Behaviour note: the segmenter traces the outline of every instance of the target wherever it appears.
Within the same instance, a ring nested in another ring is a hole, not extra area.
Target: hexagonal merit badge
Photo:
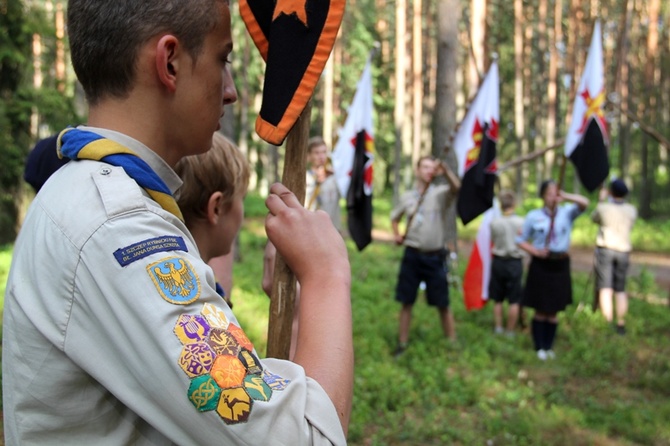
[[[205,317],[199,315],[181,314],[178,319],[173,330],[175,334],[180,340],[182,344],[189,344],[189,343],[205,341],[210,331],[210,327]]]
[[[252,399],[260,401],[269,401],[272,395],[272,391],[268,384],[264,382],[264,381],[260,375],[247,375],[244,380],[244,386],[247,392]]]
[[[191,378],[209,373],[214,363],[215,355],[209,346],[209,345],[203,342],[198,342],[185,345],[182,349],[178,362],[180,366],[186,373]]]
[[[226,424],[234,424],[247,421],[249,417],[252,407],[252,401],[250,397],[242,387],[238,387],[223,390],[216,410]]]
[[[291,381],[288,379],[283,378],[277,375],[271,373],[267,370],[264,370],[262,376],[264,381],[269,385],[272,390],[281,391],[285,389],[289,385]]]
[[[208,411],[215,410],[218,404],[222,390],[208,374],[194,378],[191,382],[188,391],[188,398],[194,405],[198,411]]]
[[[146,269],[161,297],[168,302],[182,305],[191,303],[197,300],[200,294],[200,286],[199,279],[190,263],[185,258],[179,257],[169,257],[148,265]]]
[[[227,329],[229,322],[223,310],[220,309],[210,303],[205,303],[202,308],[201,313],[207,320],[209,324],[212,328],[217,327],[215,328]]]
[[[253,349],[253,345],[244,332],[241,328],[231,322],[228,327],[228,331],[234,336],[240,345],[250,351],[254,350]]]
[[[260,362],[256,356],[251,352],[243,348],[240,352],[238,356],[239,360],[244,364],[249,374],[260,374],[262,371],[262,367]]]
[[[219,328],[213,328],[210,332],[208,343],[214,352],[218,355],[224,355],[236,356],[239,354],[241,347],[233,335],[226,330]]]
[[[216,357],[210,373],[210,374],[221,388],[224,389],[241,386],[246,374],[246,369],[237,357],[226,355],[220,355]]]

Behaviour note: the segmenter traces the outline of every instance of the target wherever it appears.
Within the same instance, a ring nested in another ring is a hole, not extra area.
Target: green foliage
[[[55,38],[54,33],[42,10],[35,7],[28,7],[20,0],[5,0],[0,8],[0,156],[3,162],[0,171],[0,244],[14,241],[21,181],[26,156],[33,142],[30,133],[31,115],[38,110],[42,124],[58,129],[78,121],[72,105],[72,99],[57,90],[55,82],[51,76],[46,76],[43,88],[37,90],[31,86],[32,65],[31,48],[33,34],[41,34],[44,64],[52,65],[55,57]]]
[[[28,60],[25,56],[30,53],[31,36],[27,27],[22,2],[15,0],[8,0],[0,10],[0,70],[0,157],[4,161],[0,173],[0,244],[13,241],[15,234],[14,228],[18,212],[15,202],[28,143],[28,128],[30,107],[15,97],[15,93],[20,89]]]
[[[619,337],[600,315],[590,310],[592,279],[583,274],[573,274],[575,302],[561,317],[556,346],[558,359],[542,363],[536,359],[527,329],[518,331],[514,339],[492,335],[492,309],[489,305],[480,311],[468,312],[464,309],[461,289],[451,288],[451,297],[457,325],[458,342],[449,342],[441,333],[437,314],[421,296],[414,310],[409,350],[395,361],[391,355],[396,343],[398,304],[394,301],[395,279],[403,250],[388,243],[375,242],[360,253],[347,241],[353,273],[352,296],[356,358],[354,402],[349,434],[350,445],[417,445],[472,444],[518,445],[609,444],[669,444],[670,429],[665,425],[670,409],[667,403],[670,386],[670,339],[666,337],[670,314],[665,307],[631,298],[627,336]],[[268,300],[261,290],[262,253],[265,242],[262,221],[261,199],[249,196],[247,200],[256,210],[246,212],[258,216],[247,222],[241,236],[242,261],[235,264],[233,297],[236,314],[261,353],[265,350]],[[380,195],[374,203],[381,222],[390,210],[390,200]],[[463,257],[456,273],[462,276],[466,261]]]
[[[0,309],[2,309],[4,305],[4,297],[6,284],[9,272],[13,248],[13,245],[0,246]]]

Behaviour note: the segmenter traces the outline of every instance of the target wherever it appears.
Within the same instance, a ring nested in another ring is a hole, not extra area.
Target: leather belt
[[[420,250],[420,249],[409,246],[407,246],[406,249],[412,252],[418,253],[424,255],[446,255],[447,250],[445,249],[431,250]]]

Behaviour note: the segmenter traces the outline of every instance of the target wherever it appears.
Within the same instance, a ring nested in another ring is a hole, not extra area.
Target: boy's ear
[[[168,34],[161,37],[156,44],[156,53],[155,60],[158,77],[161,83],[171,92],[176,91],[176,79],[179,66],[180,47],[178,39],[173,35]]]
[[[226,211],[226,207],[224,201],[223,193],[219,191],[212,193],[209,199],[207,205],[207,218],[208,222],[214,225],[218,223],[219,219],[224,217]]]

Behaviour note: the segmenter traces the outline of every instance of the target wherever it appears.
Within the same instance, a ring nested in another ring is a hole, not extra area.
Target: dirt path
[[[643,268],[653,274],[656,282],[661,289],[666,290],[670,293],[670,255],[644,252],[633,252],[631,256],[631,265],[629,273],[630,276],[637,276]],[[592,271],[593,267],[593,248],[572,247],[570,250],[571,258],[571,265],[574,270],[588,273]],[[459,256],[462,258],[468,258],[472,249],[472,241],[459,240],[458,244]],[[373,230],[373,240],[383,242],[393,242],[392,234],[382,231]]]

